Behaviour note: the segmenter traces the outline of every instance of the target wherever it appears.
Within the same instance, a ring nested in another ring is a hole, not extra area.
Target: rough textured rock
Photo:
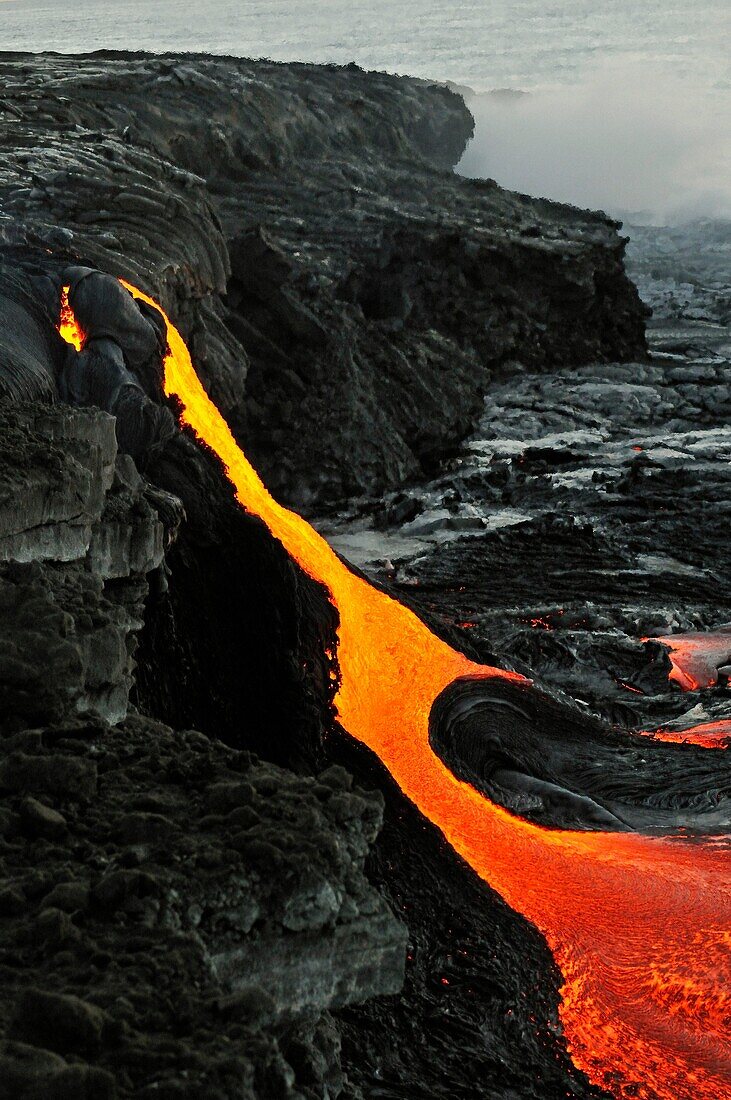
[[[430,716],[430,743],[454,773],[522,817],[552,827],[608,831],[677,832],[716,833],[731,829],[731,758],[727,753],[711,754],[704,747],[672,745],[647,739],[600,722],[546,690],[505,683],[495,685],[467,679],[451,684],[436,701]]]
[[[148,491],[127,456],[118,456],[113,419],[97,409],[0,404],[0,635],[2,639],[0,681],[3,703],[0,724],[5,731],[38,721],[85,715],[117,721],[126,715],[134,665],[133,656],[148,589],[147,576],[162,567],[167,533],[154,505],[156,495]]]
[[[115,412],[116,420],[97,412],[73,412],[60,405],[7,405],[4,540],[6,554],[22,560],[75,559],[81,568],[45,571],[62,586],[61,604],[74,614],[74,605],[89,611],[105,592],[92,632],[85,616],[80,645],[67,647],[63,653],[80,652],[78,678],[97,694],[97,711],[117,720],[127,712],[133,635],[144,623],[136,687],[137,700],[175,725],[195,724],[290,762],[318,744],[331,712],[335,614],[318,585],[297,570],[260,522],[244,515],[215,460],[180,432],[161,392],[165,343],[159,336],[164,322],[156,309],[138,306],[112,276],[68,266],[40,249],[8,250],[0,267],[0,314],[17,296],[21,313],[37,320],[37,373],[27,376],[23,393],[34,386],[37,400],[65,397]],[[64,355],[50,355],[65,284],[71,306],[79,308],[86,339],[81,351],[63,343]],[[34,625],[23,637],[37,659],[24,662],[29,684],[42,678],[42,636]],[[161,567],[165,549],[174,555],[173,568]],[[186,517],[178,547],[171,551],[182,516]],[[144,613],[149,571],[156,570]],[[39,389],[38,378],[52,384],[49,395]],[[80,711],[93,706],[87,698],[76,700]],[[291,736],[293,722],[301,732],[298,741]],[[250,721],[242,731],[241,714],[246,712]],[[59,683],[72,674],[63,665]],[[56,609],[55,596],[40,598]],[[147,475],[140,477],[132,453]],[[68,706],[75,691],[67,684]]]
[[[548,376],[529,370],[509,382],[494,382],[488,392],[480,427],[448,467],[429,483],[367,503],[324,525],[335,545],[381,581],[394,576],[400,596],[425,601],[447,631],[457,630],[464,644],[530,671],[618,727],[652,730],[692,712],[688,725],[726,715],[726,676],[700,699],[690,699],[669,681],[667,651],[642,639],[718,628],[731,617],[725,581],[729,566],[727,529],[731,403],[728,324],[685,316],[676,296],[664,307],[657,298],[649,335],[653,356],[649,363],[596,365],[554,371]],[[631,262],[641,281],[649,271],[664,271],[669,286],[691,263],[698,294],[722,300],[724,281],[719,268],[728,229],[705,226],[676,231],[637,232]],[[702,230],[704,247],[689,255]],[[667,778],[648,787],[666,787]]]
[[[354,790],[345,770],[332,767],[317,778],[299,778],[192,731],[177,733],[147,719],[131,718],[113,731],[101,723],[56,725],[0,741],[0,785],[3,789],[0,980],[3,990],[0,1027],[10,1039],[0,1055],[0,1096],[15,1100],[49,1095],[65,1100],[119,1096],[295,1098],[348,1095],[339,1062],[340,1039],[325,1011],[400,988],[403,972],[405,931],[363,874],[363,860],[381,823],[381,795]],[[94,775],[94,785],[78,786],[84,768]],[[23,756],[28,783],[15,782]]]
[[[481,427],[440,475],[398,493],[354,505],[324,525],[335,545],[427,618],[433,629],[474,658],[523,670],[565,705],[589,739],[577,746],[569,765],[582,771],[581,789],[602,788],[607,745],[612,745],[612,779],[629,763],[623,779],[660,811],[686,798],[695,781],[707,791],[706,810],[713,812],[728,781],[726,753],[685,745],[658,746],[637,730],[682,729],[730,717],[729,678],[719,671],[717,686],[688,694],[669,681],[668,650],[642,638],[716,629],[729,621],[728,477],[729,413],[716,387],[728,387],[731,344],[727,325],[680,316],[675,297],[667,311],[658,304],[650,329],[652,362],[532,372],[489,386]],[[407,975],[403,993],[340,1012],[345,1068],[372,1095],[401,1095],[402,1081],[418,1082],[418,1094],[445,1098],[482,1096],[493,1098],[597,1095],[566,1063],[560,1049],[544,1063],[556,1020],[543,945],[535,934],[469,876],[439,835],[403,808],[398,792],[382,777],[387,797],[386,821],[370,863],[409,925]],[[632,252],[633,271],[662,271],[669,283],[692,264],[698,295],[720,300],[729,278],[720,271],[727,227],[638,234]],[[369,765],[361,750],[344,744],[339,759],[360,776]],[[486,746],[494,729],[507,726],[504,710],[487,728],[476,723],[472,749]],[[480,787],[480,760],[466,755],[451,762]],[[527,764],[533,733],[523,729],[518,742]],[[523,802],[520,813],[540,815],[547,807]],[[510,792],[491,789],[510,806]],[[682,387],[698,386],[690,402]],[[550,731],[545,756],[553,755]],[[400,858],[406,844],[414,857]]]
[[[30,557],[8,567],[8,628],[29,646],[10,705],[0,773],[5,884],[1,893],[4,1046],[1,1085],[12,1096],[299,1097],[414,1095],[473,1097],[477,1078],[485,1096],[539,1098],[594,1095],[568,1058],[557,1020],[559,977],[539,936],[472,876],[366,755],[332,731],[335,611],[256,520],[242,513],[215,462],[180,433],[149,454],[143,482],[127,458],[120,460],[100,506],[90,489],[74,512],[63,482],[89,468],[70,445],[59,447],[59,499],[41,491],[36,513],[57,553],[76,539],[78,558],[37,562],[28,523],[8,527]],[[538,405],[559,364],[567,374],[560,401],[584,373],[634,383],[645,376],[643,309],[622,268],[623,241],[605,217],[506,193],[491,182],[458,181],[449,172],[471,130],[470,114],[451,91],[381,74],[217,59],[100,55],[87,59],[3,57],[4,158],[0,170],[0,235],[7,268],[9,330],[5,395],[14,402],[83,396],[63,389],[68,356],[53,333],[53,301],[66,265],[87,265],[125,277],[155,294],[181,327],[211,393],[280,495],[311,506],[345,493],[376,491],[428,470],[478,422],[483,395],[535,385]],[[170,580],[147,597],[134,700],[184,734],[133,714],[111,731],[97,716],[104,683],[87,687],[84,661],[96,630],[123,613],[138,621],[145,587],[139,575],[163,546],[142,513],[169,517],[172,497],[182,502],[187,518],[165,558]],[[504,483],[502,468],[464,501],[446,491],[435,520],[411,497],[389,500],[378,523],[425,521],[432,531],[466,529]],[[380,810],[337,769],[307,780],[223,747],[190,727],[314,773],[326,755],[387,792],[387,828],[374,840]],[[441,573],[427,613],[449,634],[463,605]],[[404,937],[383,896],[409,925],[408,984],[397,998]],[[587,398],[598,418],[615,409],[617,390],[597,386]],[[163,406],[142,354],[134,375],[151,402]],[[665,665],[642,651],[642,675],[655,684]],[[18,585],[44,626],[20,621]],[[37,669],[59,661],[47,698]],[[588,360],[630,360],[621,366],[580,366]],[[503,564],[508,592],[514,560],[508,547]],[[545,559],[572,540],[546,541]],[[362,877],[369,845],[369,869],[380,895]],[[598,554],[597,574],[615,560]],[[475,641],[484,655],[493,635]]]
[[[591,359],[636,358],[644,353],[643,310],[622,266],[624,242],[604,216],[503,191],[491,181],[464,181],[449,172],[472,133],[472,119],[462,99],[447,88],[357,69],[274,64],[230,59],[97,55],[86,58],[0,58],[11,137],[0,179],[4,239],[38,237],[47,245],[151,289],[182,325],[205,383],[272,487],[299,507],[396,484],[428,467],[472,429],[491,375],[518,362],[539,368]]]
[[[627,258],[633,278],[641,292],[643,300],[655,311],[659,330],[684,322],[712,340],[720,328],[727,328],[731,319],[731,292],[728,274],[728,252],[731,241],[731,223],[727,220],[701,219],[691,223],[670,227],[632,226]],[[694,341],[686,341],[686,347],[693,348]]]
[[[2,409],[2,487],[0,491],[0,555],[5,560],[23,561],[44,560],[69,561],[85,557],[90,547],[93,527],[100,524],[107,493],[111,489],[117,448],[112,418],[97,410],[44,409],[37,406],[13,407],[5,404]]]
[[[399,989],[403,976],[405,931],[363,875],[362,864],[380,824],[381,799],[355,790],[345,771],[331,768],[318,779],[298,778],[194,733],[177,734],[151,721],[128,717],[137,633],[144,624],[136,700],[185,721],[199,712],[211,732],[218,723],[230,742],[265,748],[273,758],[312,760],[331,709],[334,615],[321,589],[295,569],[261,523],[243,514],[216,463],[179,432],[136,432],[139,415],[118,405],[120,386],[128,385],[144,417],[170,416],[161,396],[160,317],[133,307],[98,275],[65,269],[71,254],[51,255],[14,219],[0,275],[0,308],[10,336],[3,346],[2,457],[0,603],[2,714],[0,769],[4,938],[1,1095],[16,1097],[314,1097],[352,1095],[339,1065],[340,1037],[326,1010]],[[60,287],[64,283],[88,341],[80,354],[68,350],[55,333]],[[69,409],[58,398],[114,411],[117,421],[98,409]],[[150,258],[124,241],[141,269]],[[205,282],[206,266],[188,254]]]

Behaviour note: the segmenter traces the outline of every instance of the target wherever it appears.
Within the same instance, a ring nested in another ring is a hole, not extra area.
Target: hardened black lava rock
[[[332,767],[313,778],[298,777],[193,731],[175,732],[149,719],[131,717],[114,728],[97,721],[50,725],[0,740],[0,847],[3,877],[0,893],[0,1032],[0,1096],[5,1100],[147,1097],[271,1100],[353,1096],[340,1064],[340,1037],[327,1011],[378,994],[397,992],[403,977],[405,930],[363,875],[362,864],[381,822],[382,796],[354,789],[344,769]]]
[[[644,355],[644,309],[623,268],[624,240],[607,216],[504,191],[492,181],[463,180],[451,172],[473,132],[473,120],[462,98],[447,87],[358,69],[213,58],[100,53],[85,57],[0,55],[5,111],[14,122],[0,173],[0,204],[7,217],[0,232],[7,241],[36,236],[46,248],[137,283],[160,299],[187,336],[202,378],[271,488],[288,501],[311,510],[342,496],[380,491],[423,473],[475,426],[491,375],[522,363],[540,370],[591,360],[636,359]]]

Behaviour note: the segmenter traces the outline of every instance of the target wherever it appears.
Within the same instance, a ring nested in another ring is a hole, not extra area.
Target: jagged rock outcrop
[[[194,731],[179,733],[134,713],[130,700],[139,630],[146,624],[138,691],[164,710],[166,692],[184,712],[194,690],[210,724],[218,709],[199,683],[207,662],[220,664],[226,630],[239,633],[230,666],[220,672],[228,690],[225,705],[256,727],[225,731],[232,742],[267,745],[276,756],[281,722],[289,721],[288,739],[313,754],[332,686],[313,689],[296,663],[310,653],[309,675],[329,662],[321,633],[331,629],[321,590],[298,574],[262,526],[238,509],[220,471],[192,441],[179,434],[148,459],[158,485],[143,479],[129,455],[118,452],[115,419],[100,409],[5,401],[0,407],[0,915],[3,947],[0,953],[0,1097],[22,1100],[155,1096],[293,1098],[351,1095],[340,1066],[340,1035],[326,1011],[399,989],[403,978],[405,931],[363,873],[363,863],[381,823],[382,798],[356,790],[343,768],[329,768],[317,778],[298,777]],[[183,623],[190,661],[183,687],[174,649],[159,622],[176,622],[170,608],[188,603],[195,618],[213,591],[211,637]],[[271,705],[264,681],[254,691],[255,659],[232,696],[229,683],[259,644],[271,678],[280,675],[278,705]],[[247,621],[256,576],[262,579],[262,620]],[[223,566],[223,557],[242,568],[237,582]],[[189,512],[173,552],[183,513],[181,497]]]
[[[583,733],[569,750],[572,723],[564,712],[556,728],[579,790],[612,795],[629,785],[659,819],[678,806],[704,809],[692,828],[724,831],[728,825],[728,737],[709,741],[716,749],[659,742],[637,732],[718,724],[728,731],[730,680],[721,668],[712,687],[688,694],[671,681],[667,649],[643,637],[715,631],[730,618],[728,506],[731,387],[729,327],[721,323],[729,278],[721,269],[729,227],[636,233],[631,266],[659,311],[649,324],[650,362],[565,367],[492,381],[479,429],[433,479],[354,507],[349,518],[328,525],[331,543],[428,619],[434,630],[475,659],[523,670],[542,691],[573,699],[573,718]],[[410,938],[406,983],[400,996],[342,1010],[345,1065],[362,1087],[397,1095],[402,1081],[417,1082],[422,1094],[447,1100],[479,1094],[489,1099],[599,1095],[561,1057],[542,1063],[556,1019],[537,936],[465,875],[439,835],[408,814],[387,784],[386,821],[371,862],[393,901],[406,907]],[[552,793],[535,790],[518,801],[519,773],[544,770],[552,758],[550,713],[537,719],[541,751],[531,751],[532,734],[509,706],[486,711],[482,722],[455,688],[451,753],[440,735],[434,745],[457,772],[519,814],[545,820]],[[505,726],[520,730],[504,780],[507,790],[494,782]],[[363,776],[359,749],[339,745],[341,762]],[[408,862],[400,858],[413,828],[422,830]],[[726,650],[710,645],[711,667],[725,661]]]
[[[143,615],[150,573],[163,577],[164,557],[181,514],[179,498],[143,481],[129,456],[117,454],[114,419],[98,409],[6,404],[0,406],[2,456],[0,602],[0,921],[1,927],[0,1096],[14,1099],[142,1096],[294,1098],[351,1095],[340,1067],[340,1036],[326,1011],[400,988],[403,975],[405,932],[361,869],[381,821],[381,796],[354,790],[345,770],[332,767],[317,779],[295,776],[192,731],[181,733],[128,713],[137,631],[156,622],[154,598]],[[230,615],[211,627],[221,631],[236,623],[237,599],[258,571],[267,574],[267,600],[285,599],[271,625],[270,658],[276,671],[290,658],[279,633],[297,582],[280,548],[221,491],[222,476],[187,439],[178,439],[177,459],[165,454],[190,509],[191,543],[181,538],[182,561],[170,560],[172,597],[192,594],[191,559],[204,568],[231,548],[218,542],[225,525],[240,522],[234,556],[247,561],[240,592],[229,592]],[[295,722],[303,703],[293,686],[280,702],[279,718]],[[200,544],[201,500],[211,508],[208,553]],[[266,639],[266,630],[249,623],[240,639]],[[237,739],[263,743],[272,731],[263,729]],[[296,645],[315,647],[305,625]],[[192,653],[201,642],[200,630],[186,638]],[[213,583],[227,582],[219,560]],[[211,645],[208,660],[217,660],[221,649]],[[160,668],[156,692],[166,690]],[[172,691],[177,669],[167,671]],[[242,701],[252,684],[240,684]]]
[[[298,506],[312,508],[340,496],[381,490],[430,467],[475,424],[491,374],[519,363],[540,368],[566,362],[632,358],[644,353],[643,310],[622,266],[624,242],[606,217],[504,191],[491,181],[463,181],[449,172],[472,133],[472,119],[461,97],[444,87],[356,69],[276,64],[222,58],[97,55],[86,58],[0,58],[12,138],[0,176],[0,231],[8,241],[35,234],[45,243],[154,291],[187,335],[201,376],[271,487]]]
[[[0,262],[0,316],[11,326],[16,316],[33,337],[25,347],[33,356],[19,360],[10,327],[6,401],[35,398],[30,413],[59,444],[54,449],[39,441],[25,456],[21,406],[8,406],[7,531],[1,530],[10,553],[22,560],[42,560],[47,550],[55,559],[81,558],[98,587],[104,584],[136,632],[144,623],[134,695],[140,704],[178,726],[194,723],[235,743],[259,749],[283,763],[315,753],[332,712],[335,613],[320,587],[296,568],[260,521],[244,514],[216,461],[179,430],[163,392],[164,320],[155,308],[137,304],[111,275],[68,264],[46,251],[27,247],[6,249]],[[119,583],[132,570],[151,570],[145,556],[155,555],[158,566],[183,514],[187,516],[171,565],[141,614],[147,585]],[[64,288],[86,336],[80,351],[62,340],[57,331]],[[87,421],[54,402],[64,399],[116,414]],[[130,685],[128,670],[115,713],[123,717]],[[96,423],[105,425],[106,457],[97,446]],[[157,527],[144,530],[150,507],[157,515]],[[117,457],[112,490],[105,499],[115,453]],[[241,713],[245,711],[251,723],[242,732]],[[63,472],[48,480],[49,464]]]
[[[162,569],[166,544],[173,531],[166,531],[154,504],[160,496],[145,486],[130,459],[117,453],[113,418],[100,410],[38,405],[14,405],[0,404],[0,586],[2,654],[0,658],[1,726],[5,732],[38,722],[83,716],[119,721],[126,715],[133,676],[136,636],[142,625],[149,576]]]
[[[2,480],[0,487],[0,680],[3,705],[0,752],[2,875],[0,914],[7,951],[0,963],[3,996],[0,1096],[157,1096],[336,1097],[346,1088],[339,1062],[340,1036],[325,1011],[399,989],[403,976],[405,931],[362,872],[363,862],[380,824],[380,798],[352,791],[347,773],[332,768],[318,780],[296,777],[193,732],[180,734],[135,716],[129,701],[137,655],[136,702],[186,723],[199,712],[207,730],[289,762],[313,760],[332,707],[335,615],[320,587],[296,569],[259,521],[242,513],[217,463],[177,429],[161,393],[163,344],[156,311],[139,311],[109,278],[67,265],[72,255],[51,255],[16,223],[0,271],[0,299],[9,339],[3,347]],[[55,332],[63,283],[87,338],[81,353],[69,349]],[[67,407],[60,399],[111,410]]]
[[[701,747],[684,746],[682,770],[678,768],[678,746],[649,741],[601,722],[577,708],[570,708],[556,693],[508,684],[494,685],[467,679],[451,684],[434,704],[430,717],[430,744],[452,771],[521,817],[557,828],[610,831],[635,830],[717,832],[731,827],[731,758],[725,753],[713,755]]]
[[[363,874],[363,860],[381,823],[381,796],[353,790],[345,770],[332,767],[317,778],[299,778],[189,730],[178,734],[147,719],[131,718],[113,730],[95,721],[45,726],[0,741],[0,773],[3,880],[0,890],[0,981],[3,990],[0,1030],[8,1038],[0,1053],[0,1096],[9,1100],[135,1097],[237,1097],[255,1100],[351,1095],[340,1066],[340,1038],[325,1010],[398,989],[402,981],[405,931]]]

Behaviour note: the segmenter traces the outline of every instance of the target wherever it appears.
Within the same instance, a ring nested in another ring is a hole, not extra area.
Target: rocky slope
[[[0,404],[0,559],[2,600],[0,678],[3,703],[0,727],[8,734],[39,722],[89,718],[116,722],[126,716],[133,679],[135,637],[142,624],[150,580],[158,586],[166,546],[175,536],[175,522],[166,528],[158,510],[164,496],[143,482],[130,457],[117,453],[114,419],[102,411],[54,406]]]
[[[714,630],[729,622],[731,612],[725,580],[730,564],[727,537],[731,402],[731,339],[727,310],[729,279],[722,269],[729,228],[721,223],[674,230],[634,229],[630,258],[640,286],[656,310],[648,329],[650,362],[564,367],[547,375],[533,371],[491,385],[478,431],[437,477],[410,490],[370,501],[322,525],[335,546],[383,582],[389,576],[402,596],[429,606],[447,628],[458,627],[466,643],[525,669],[622,730],[676,728],[728,718],[729,689],[723,649],[707,692],[689,696],[667,680],[670,666],[663,648],[645,639]],[[673,762],[649,759],[645,743],[629,738],[620,750],[629,765],[623,777],[612,768],[610,800],[636,785],[635,796],[654,807],[719,810],[721,825],[728,819],[728,765],[723,755],[709,762],[707,752],[686,750],[683,776],[673,780]],[[567,768],[583,770],[584,791],[601,780],[588,771],[606,752],[601,745],[575,750]],[[531,738],[524,729],[520,738],[525,749]],[[650,781],[647,769],[662,768]]]
[[[352,778],[334,766],[316,778],[300,778],[194,731],[177,732],[136,714],[129,701],[140,629],[166,595],[166,575],[187,573],[170,551],[184,513],[179,499],[142,479],[129,455],[118,453],[114,419],[101,410],[6,402],[0,405],[0,796],[0,921],[2,925],[0,1097],[112,1098],[117,1096],[262,1097],[339,1095],[346,1086],[339,1059],[340,1037],[326,1010],[401,987],[406,932],[362,873],[364,858],[381,822],[381,795],[352,791]],[[182,460],[176,468],[186,501],[194,496]],[[299,705],[286,697],[290,737]],[[270,755],[275,754],[276,707],[268,730]],[[285,585],[268,583],[286,611]],[[182,528],[197,526],[193,507]],[[263,731],[238,741],[263,742]],[[191,553],[181,534],[179,553]],[[257,527],[247,549],[256,549]]]
[[[156,292],[182,323],[204,379],[271,487],[301,508],[362,491],[377,492],[427,468],[474,426],[490,376],[517,360],[540,369],[562,362],[635,358],[644,352],[642,307],[622,267],[623,240],[606,217],[503,191],[490,181],[467,181],[450,174],[473,130],[463,99],[445,88],[357,70],[222,59],[97,55],[86,58],[0,57],[5,138],[0,194],[5,239],[29,233]]]
[[[321,524],[334,546],[426,616],[433,628],[476,658],[524,670],[554,699],[571,699],[579,736],[573,736],[564,711],[557,727],[545,709],[538,725],[505,722],[505,706],[474,722],[467,706],[481,703],[478,695],[452,693],[432,734],[432,745],[458,773],[522,816],[555,820],[557,804],[515,782],[518,771],[593,793],[651,829],[679,817],[694,830],[727,833],[731,819],[731,763],[721,746],[731,744],[731,640],[721,629],[708,688],[686,692],[671,680],[667,648],[646,638],[712,634],[729,623],[728,464],[731,435],[731,335],[728,324],[727,223],[671,230],[631,229],[630,269],[656,312],[648,329],[650,361],[559,368],[549,374],[530,370],[490,384],[479,428],[435,478],[373,500],[355,502]],[[426,1096],[587,1096],[560,1056],[547,1067],[534,1052],[550,1049],[556,1002],[533,1002],[524,1016],[525,997],[548,989],[539,944],[498,901],[488,905],[482,890],[475,906],[440,837],[426,830],[413,861],[400,858],[410,831],[407,816],[387,784],[386,824],[371,859],[395,901],[405,907],[410,933],[406,982],[401,995],[345,1010],[345,1065],[377,1095],[398,1096],[402,1080],[419,1081]],[[707,729],[717,750],[681,743],[698,724]],[[513,1059],[513,1029],[520,1030],[523,1061]],[[430,876],[438,865],[438,883],[450,883],[445,897]],[[637,734],[662,729],[666,742]],[[496,758],[479,755],[486,744]]]
[[[345,1087],[339,1057],[340,1037],[325,1010],[400,987],[406,933],[362,873],[363,858],[381,822],[381,796],[351,792],[347,773],[334,767],[316,779],[298,778],[191,731],[176,733],[149,720],[130,718],[113,730],[96,720],[21,732],[1,742],[3,888],[0,892],[2,1009],[0,1023],[6,1042],[0,1058],[0,1095],[9,1100],[48,1097],[100,1100],[117,1096],[270,1098],[338,1096]]]

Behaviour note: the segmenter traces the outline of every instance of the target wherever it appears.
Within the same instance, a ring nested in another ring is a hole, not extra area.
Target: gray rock
[[[11,1041],[6,1045],[0,1060],[0,1099],[5,1100],[17,1100],[34,1094],[40,1098],[50,1086],[52,1080],[67,1068],[66,1062],[59,1054],[24,1043]]]
[[[61,950],[69,950],[76,946],[81,939],[81,933],[67,912],[54,907],[44,907],[37,917],[31,923],[28,930],[28,938],[38,947],[51,954]]]
[[[41,185],[26,215],[26,232],[57,241],[60,226],[85,265],[153,289],[187,334],[204,383],[274,490],[302,507],[361,491],[378,492],[422,471],[474,428],[491,370],[517,360],[543,370],[564,363],[641,357],[644,352],[643,308],[622,267],[623,241],[607,217],[504,191],[492,181],[464,180],[448,171],[460,158],[475,124],[462,98],[447,87],[351,68],[282,65],[223,58],[7,58],[0,76],[17,87],[12,106],[34,133],[33,176]],[[125,368],[136,371],[150,348],[151,333],[138,316],[121,310],[100,332],[94,324],[91,346],[121,332],[130,343]],[[26,195],[27,151],[20,142],[0,170],[0,209]],[[90,288],[100,275],[78,281],[79,309]],[[75,131],[72,146],[57,136]]]
[[[152,813],[134,813],[125,816],[118,824],[116,831],[116,839],[123,844],[134,844],[164,841],[176,827],[169,818],[160,814]]]
[[[0,895],[0,968],[22,949],[26,971],[13,970],[0,1011],[0,1023],[14,1036],[6,1051],[8,1078],[35,1096],[102,1097],[164,1091],[179,1079],[210,1096],[212,1087],[252,1100],[266,1091],[242,1091],[241,1080],[278,1080],[291,1096],[314,1079],[340,1081],[339,1040],[323,1011],[397,990],[402,982],[406,931],[364,876],[363,861],[381,820],[382,798],[356,790],[343,767],[330,767],[317,779],[298,776],[235,751],[194,731],[176,733],[148,719],[131,718],[119,727],[97,732],[89,744],[74,737],[74,727],[56,731],[55,762],[78,763],[90,748],[104,781],[94,798],[63,807],[70,841],[44,847],[43,867],[37,867],[37,847],[15,846],[7,904]],[[0,740],[0,759],[17,761],[18,750]],[[259,841],[249,849],[235,841],[243,832]],[[31,1055],[29,1044],[48,1053]],[[47,757],[25,755],[37,764]]]
[[[280,1015],[290,1010],[305,1012],[340,1007],[378,995],[398,992],[403,981],[402,968],[407,936],[406,929],[394,924],[392,916],[383,907],[379,913],[351,921],[347,927],[338,927],[331,934],[281,940],[261,941],[256,950],[243,947],[230,947],[212,954],[211,961],[216,977],[223,987],[237,993],[265,986]],[[297,921],[294,931],[299,930],[301,921]]]
[[[159,890],[154,877],[142,871],[132,870],[116,870],[103,877],[93,889],[92,894],[93,901],[105,910],[115,910],[131,898],[142,898],[152,896]]]
[[[116,1081],[111,1073],[94,1066],[83,1064],[75,1064],[64,1067],[41,1085],[39,1084],[27,1094],[27,1100],[114,1100],[117,1095]]]
[[[68,828],[64,816],[36,799],[27,797],[20,805],[20,815],[25,831],[31,835],[52,839],[62,837]]]
[[[88,905],[90,892],[87,883],[80,881],[58,883],[43,899],[43,907],[55,908],[70,913],[85,909]]]
[[[87,714],[118,722],[126,714],[133,666],[134,634],[141,625],[148,575],[161,567],[182,515],[180,503],[170,494],[150,490],[127,455],[117,455],[113,418],[98,410],[4,405],[0,410],[0,564],[0,608],[0,635],[6,643],[0,658],[0,695],[4,696],[6,714],[23,712],[29,723],[37,716]]]
[[[27,906],[27,902],[25,896],[19,889],[12,887],[6,887],[0,891],[0,915],[5,917],[18,915],[25,912]]]
[[[0,560],[32,561],[43,560],[69,561],[83,558],[89,548],[93,526],[99,523],[107,491],[110,487],[116,450],[113,420],[98,410],[32,410],[2,409],[0,505]]]
[[[97,771],[95,762],[62,755],[40,757],[27,755],[21,752],[14,752],[0,762],[0,788],[17,793],[29,792],[47,794],[63,801],[87,801],[95,795],[97,788]]]
[[[41,1044],[51,1050],[61,1053],[93,1050],[100,1045],[105,1027],[108,1026],[108,1016],[97,1007],[75,996],[48,992],[31,988],[23,993],[18,1003],[13,1024],[13,1032],[19,1039]]]

